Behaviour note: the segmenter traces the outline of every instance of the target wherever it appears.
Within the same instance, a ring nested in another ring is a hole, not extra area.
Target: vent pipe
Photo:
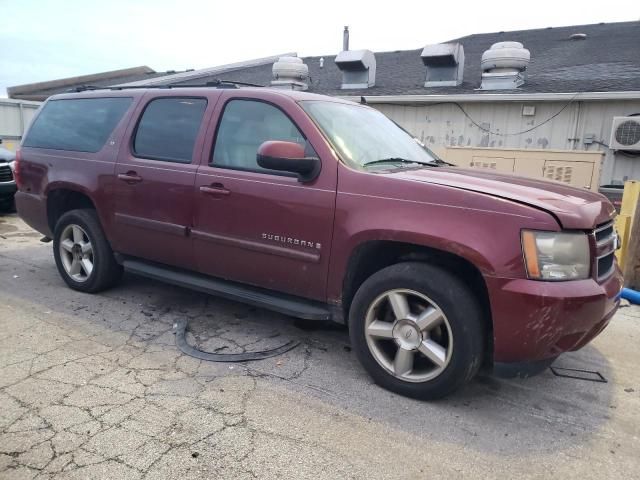
[[[523,84],[526,79],[526,71],[530,61],[530,51],[524,48],[522,43],[509,41],[495,43],[483,53],[481,62],[482,76],[481,90],[498,90],[515,89]]]
[[[300,58],[291,56],[282,56],[273,64],[272,71],[272,76],[271,87],[280,88],[295,90],[307,90],[309,75],[308,67]]]
[[[344,27],[343,36],[343,46],[342,50],[344,51],[348,51],[349,49],[349,27],[347,26]]]

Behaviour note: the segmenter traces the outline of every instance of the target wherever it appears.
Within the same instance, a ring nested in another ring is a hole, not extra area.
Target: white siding
[[[3,141],[4,146],[14,150],[39,107],[41,103],[35,102],[21,101],[9,99],[0,99],[0,137]]]
[[[567,106],[567,102],[477,102],[460,104],[469,116],[484,128],[497,134],[487,133],[473,124],[454,103],[412,106],[373,104],[375,108],[379,109],[423,141],[429,147],[455,146],[576,150],[603,151],[605,155],[601,178],[602,184],[629,179],[640,179],[640,157],[630,157],[614,153],[604,146],[594,143],[590,145],[584,144],[585,136],[593,134],[596,141],[609,144],[613,117],[640,113],[640,99],[631,101],[587,101],[573,102]],[[522,116],[523,105],[535,106],[535,116]],[[540,124],[532,131],[516,135],[507,135],[530,129]],[[543,124],[542,122],[557,114],[554,118]]]

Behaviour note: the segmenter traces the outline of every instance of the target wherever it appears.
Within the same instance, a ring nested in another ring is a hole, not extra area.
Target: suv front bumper
[[[551,282],[493,277],[485,277],[491,305],[494,333],[494,350],[493,359],[497,373],[518,370],[525,372],[529,368],[531,374],[549,365],[560,353],[576,350],[586,345],[606,327],[618,308],[623,283],[620,269],[616,266],[615,272],[600,284],[592,279],[563,282]]]
[[[0,182],[0,197],[3,197],[10,196],[14,195],[17,190],[16,184],[14,180],[9,182]]]

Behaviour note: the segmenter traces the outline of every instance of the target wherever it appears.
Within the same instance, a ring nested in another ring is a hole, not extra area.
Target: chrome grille
[[[0,165],[0,182],[8,182],[13,180],[13,177],[11,169],[8,165]]]
[[[615,252],[617,248],[618,239],[613,222],[608,222],[597,227],[593,232],[596,244],[596,274],[598,281],[602,281],[613,273],[615,268]]]

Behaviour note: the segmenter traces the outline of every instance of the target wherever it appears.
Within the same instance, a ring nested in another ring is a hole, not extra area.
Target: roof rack
[[[81,85],[68,90],[68,92],[78,93],[80,92],[96,90],[116,90],[141,89],[164,89],[187,88],[229,88],[234,89],[240,86],[259,87],[264,87],[264,85],[228,80],[215,79],[204,84],[182,85],[138,85],[128,86],[124,85],[118,86],[107,86],[103,87],[88,85]]]

